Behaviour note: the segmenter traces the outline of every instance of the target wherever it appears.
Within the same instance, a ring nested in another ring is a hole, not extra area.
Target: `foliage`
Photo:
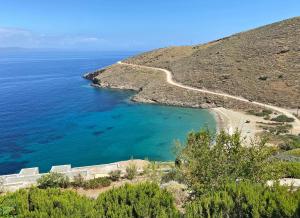
[[[272,115],[272,110],[264,109],[260,111],[252,110],[248,110],[247,113],[253,115],[261,117],[266,117],[270,115],[271,113]]]
[[[300,148],[300,135],[296,136],[297,135],[290,135],[291,145],[292,149],[296,148]]]
[[[288,117],[285,115],[279,115],[276,117],[271,119],[272,121],[281,122],[294,122],[294,118]]]
[[[70,185],[69,178],[61,173],[52,172],[47,174],[46,174],[41,177],[37,182],[38,182],[38,187],[41,188],[56,188],[60,187],[61,188],[65,188],[69,186]]]
[[[105,215],[103,217],[177,217],[178,213],[174,205],[173,199],[170,193],[164,190],[160,189],[158,185],[153,183],[147,183],[134,186],[128,184],[121,188],[111,190],[99,196],[96,202],[96,209]]]
[[[74,177],[74,181],[70,184],[74,187],[83,187],[85,183],[84,179],[79,173],[79,175]]]
[[[296,148],[298,149],[289,150],[285,152],[284,153],[291,156],[300,157],[300,148]]]
[[[252,217],[256,218],[263,217],[299,217],[300,207],[300,190],[291,193],[286,187],[280,187],[276,185],[272,187],[268,187],[261,184],[256,184],[248,182],[241,182],[239,183],[228,183],[223,189],[210,192],[198,198],[194,201],[186,205],[186,217]]]
[[[292,127],[292,125],[288,124],[284,124],[284,125],[268,126],[261,126],[263,129],[269,132],[274,135],[278,135],[282,134],[289,133],[289,132]]]
[[[300,135],[297,136],[297,135],[288,134],[286,135],[281,136],[283,143],[280,144],[280,148],[284,150],[290,150],[300,148]]]
[[[85,181],[81,175],[75,177],[73,182],[70,185],[76,188],[77,187],[81,187],[85,189],[93,189],[97,188],[106,187],[110,186],[111,182],[111,180],[109,178],[105,177],[101,177]]]
[[[0,217],[2,218],[11,217],[10,213],[11,214],[13,212],[14,208],[12,207],[2,206],[0,203]]]
[[[58,189],[42,189],[34,188],[27,190],[22,190],[2,196],[0,196],[0,213],[1,217],[24,217],[28,218],[33,217],[58,217],[62,218],[69,217],[75,218],[88,217],[170,217],[177,217],[178,213],[174,205],[172,196],[164,190],[160,189],[158,185],[149,183],[134,185],[126,185],[123,187],[111,190],[107,192],[100,194],[97,200],[93,200],[85,197],[80,196],[74,192],[68,190],[62,191]]]
[[[282,168],[284,173],[284,177],[293,178],[295,178],[300,179],[300,162],[283,162],[281,165]]]
[[[109,178],[105,177],[99,177],[101,178],[96,178],[91,180],[85,181],[82,186],[83,188],[88,189],[93,189],[97,188],[106,187],[110,186],[111,182]]]
[[[114,170],[110,172],[109,175],[111,180],[114,181],[118,181],[120,179],[121,175],[121,171],[119,170]]]
[[[162,175],[161,181],[162,183],[166,183],[170,181],[176,181],[183,184],[184,180],[183,176],[181,172],[178,168],[175,167],[173,168],[166,173]]]
[[[185,147],[180,154],[179,157],[181,163],[180,168],[188,185],[194,190],[199,193],[220,187],[228,181],[249,180],[255,182],[264,182],[269,179],[275,179],[279,177],[278,169],[274,168],[273,162],[278,161],[274,158],[269,158],[274,154],[275,150],[272,148],[266,146],[264,140],[254,143],[249,147],[244,146],[238,131],[236,131],[232,136],[222,131],[215,137],[207,129],[199,132],[193,132],[189,134]]]
[[[137,173],[137,166],[132,162],[130,162],[128,166],[126,168],[126,177],[130,180],[134,179],[136,177]]]
[[[0,208],[11,208],[7,212],[10,217],[24,217],[28,218],[33,217],[82,217],[96,217],[97,215],[96,211],[93,208],[94,204],[92,200],[78,195],[74,192],[70,191],[62,191],[58,189],[54,189],[50,188],[44,190],[44,189],[33,188],[28,190],[21,190],[14,193],[10,194],[0,197],[0,202],[2,202]]]

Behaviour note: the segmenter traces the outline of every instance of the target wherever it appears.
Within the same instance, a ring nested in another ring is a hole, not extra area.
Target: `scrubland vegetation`
[[[150,183],[134,185],[126,185],[120,188],[111,190],[102,194],[95,200],[80,196],[72,191],[67,191],[51,188],[43,190],[43,189],[34,188],[27,190],[22,190],[5,196],[0,198],[1,205],[0,214],[1,217],[72,217],[125,217],[176,217],[178,213],[174,205],[171,194],[159,188],[158,184]]]
[[[24,189],[14,193],[10,193],[0,196],[0,217],[173,217],[299,217],[300,211],[300,191],[292,187],[282,187],[277,184],[276,180],[283,177],[300,178],[300,163],[283,160],[277,156],[286,152],[290,155],[298,155],[297,151],[290,150],[283,153],[282,149],[266,146],[266,139],[253,142],[251,146],[245,146],[238,130],[232,135],[222,132],[216,135],[206,130],[198,132],[192,132],[188,136],[185,144],[177,146],[177,157],[174,166],[164,165],[163,169],[170,168],[166,171],[162,171],[158,163],[152,162],[144,168],[142,175],[138,174],[136,166],[130,164],[126,170],[126,174],[121,176],[121,172],[113,171],[108,178],[99,178],[87,181],[80,177],[76,178],[71,182],[61,174],[49,174],[41,178],[37,188]],[[133,185],[133,184],[111,189],[99,195],[97,199],[92,199],[79,195],[75,192],[64,188],[71,187],[75,188],[80,187],[91,189],[108,186],[113,182],[126,178],[128,182],[138,176],[145,178],[143,183]],[[268,180],[275,181],[271,187],[266,184]]]

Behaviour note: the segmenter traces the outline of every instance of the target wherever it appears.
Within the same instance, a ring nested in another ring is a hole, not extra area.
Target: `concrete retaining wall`
[[[100,177],[104,177],[108,176],[109,172],[116,170],[121,170],[122,174],[124,174],[129,163],[133,163],[137,165],[139,172],[147,161],[139,160],[131,160],[129,161],[123,161],[107,164],[88,166],[80,167],[76,167],[72,168],[71,165],[66,165],[52,166],[50,172],[54,172],[61,173],[69,177],[71,182],[75,177],[80,175],[86,180],[88,180]],[[20,173],[0,176],[0,182],[2,187],[4,191],[15,191],[19,189],[37,185],[37,180],[42,176],[49,173],[39,173],[39,167],[33,168],[27,168],[21,169]]]

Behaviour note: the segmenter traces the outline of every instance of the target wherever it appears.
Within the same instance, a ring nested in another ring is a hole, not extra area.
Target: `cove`
[[[47,51],[39,52],[18,52],[5,53],[0,55],[0,174],[16,173],[23,167],[39,167],[42,172],[48,171],[52,165],[69,164],[73,166],[82,166],[108,163],[132,158],[137,158],[163,161],[174,160],[174,155],[172,151],[174,140],[184,142],[188,132],[206,127],[214,130],[216,125],[213,115],[206,110],[134,103],[129,100],[134,93],[130,91],[103,89],[91,87],[88,81],[80,77],[83,73],[106,66],[124,58],[131,54],[126,53],[64,52]]]

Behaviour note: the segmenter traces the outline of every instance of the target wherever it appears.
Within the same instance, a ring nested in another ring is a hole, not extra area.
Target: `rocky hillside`
[[[160,49],[145,53],[126,60],[129,63],[165,68],[173,72],[175,80],[184,84],[196,87],[203,88],[245,97],[247,99],[268,103],[284,107],[295,108],[300,105],[300,16],[248,31],[237,34],[205,44],[194,46],[176,47]]]
[[[237,34],[202,45],[164,48],[152,51],[128,59],[123,62],[169,69],[174,75],[174,79],[182,84],[243,97],[247,99],[289,108],[295,108],[300,106],[300,16],[248,31]],[[89,75],[89,79],[93,79],[94,83],[100,86],[133,89],[139,91],[133,100],[148,102],[155,102],[178,105],[202,107],[221,106],[233,108],[241,108],[242,104],[228,99],[184,90],[165,83],[165,76],[161,71],[147,70],[141,68],[117,64]]]

